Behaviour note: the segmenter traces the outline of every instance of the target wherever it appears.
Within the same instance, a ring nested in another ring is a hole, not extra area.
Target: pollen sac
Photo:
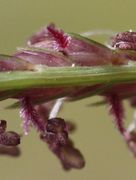
[[[49,119],[47,122],[46,129],[47,132],[46,137],[48,142],[50,143],[54,142],[55,144],[59,144],[63,145],[67,143],[68,138],[68,134],[65,121],[63,119],[59,118],[51,118],[53,119]]]
[[[20,136],[15,132],[9,131],[7,132],[1,133],[0,136],[0,143],[1,145],[10,146],[15,146],[19,144],[20,144]]]
[[[125,32],[122,32],[117,34],[116,36],[111,38],[112,39],[111,46],[113,46],[116,50],[117,54],[119,54],[121,60],[121,55],[122,57],[126,62],[127,64],[130,60],[135,61],[136,61],[136,32],[128,31]]]
[[[7,122],[4,120],[0,120],[0,134],[5,132],[5,131],[7,127]]]
[[[73,143],[68,137],[68,133],[71,130],[69,126],[70,124],[64,121],[63,119],[59,118],[53,118],[48,120],[46,126],[46,130],[44,134],[41,134],[40,138],[45,142],[48,144],[50,150],[57,156],[60,161],[62,165],[65,170],[70,170],[71,168],[75,168],[79,169],[84,167],[85,163],[84,159],[82,155],[79,150],[75,148]]]
[[[78,149],[75,148],[69,145],[61,147],[60,147],[58,155],[59,156],[63,166],[65,170],[70,170],[68,169],[74,168],[79,169],[84,167],[85,163],[84,158]]]
[[[49,119],[47,124],[46,127],[47,131],[50,132],[56,133],[61,132],[66,129],[66,124],[64,120],[60,118],[51,118],[53,119]]]
[[[0,145],[0,155],[6,155],[7,157],[7,155],[12,157],[16,157],[20,156],[21,152],[22,151],[18,148],[20,147],[14,146],[8,146]]]
[[[67,127],[67,131],[71,133],[74,131],[75,131],[76,127],[76,126],[73,122],[69,121],[66,122]]]
[[[136,50],[136,32],[128,31],[120,33],[119,33],[113,38],[112,45],[113,47],[126,50]]]

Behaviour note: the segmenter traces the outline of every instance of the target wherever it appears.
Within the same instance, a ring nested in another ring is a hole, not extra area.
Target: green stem
[[[52,67],[36,66],[36,70],[34,71],[21,71],[1,72],[0,75],[0,90],[21,90],[26,88],[37,87],[55,87],[84,86],[88,86],[98,84],[120,83],[125,83],[132,82],[136,81],[136,66],[135,64],[133,66],[128,65],[124,66],[116,66],[86,67]]]

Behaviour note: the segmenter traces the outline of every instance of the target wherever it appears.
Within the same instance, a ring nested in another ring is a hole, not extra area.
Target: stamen
[[[17,133],[10,131],[9,132],[5,132],[0,134],[0,143],[1,145],[10,146],[15,146],[19,144],[20,144],[20,137]]]

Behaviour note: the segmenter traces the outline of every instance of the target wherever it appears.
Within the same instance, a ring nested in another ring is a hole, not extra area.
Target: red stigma
[[[52,24],[48,26],[47,29],[48,31],[53,37],[61,48],[66,48],[68,46],[69,42],[70,39],[68,35],[64,34],[65,33],[61,30],[57,30],[54,26],[54,24],[53,26]]]

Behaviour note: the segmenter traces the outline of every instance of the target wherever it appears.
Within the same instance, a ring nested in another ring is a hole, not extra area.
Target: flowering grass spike
[[[12,97],[18,101],[7,108],[13,108],[20,107],[20,116],[22,119],[22,125],[24,130],[24,134],[28,134],[31,126],[35,128],[39,134],[40,139],[47,144],[50,150],[57,156],[65,170],[69,170],[73,168],[79,169],[85,166],[85,161],[83,155],[76,147],[70,138],[70,134],[75,126],[71,123],[57,116],[58,113],[64,101],[73,101],[87,97],[96,95],[100,95],[103,99],[103,101],[96,104],[108,104],[109,108],[109,113],[113,116],[113,121],[123,139],[132,153],[136,156],[136,135],[135,131],[136,127],[136,116],[128,128],[125,127],[124,116],[123,100],[128,99],[131,105],[136,106],[136,66],[135,62],[136,58],[136,33],[131,31],[120,33],[111,38],[111,43],[108,47],[92,40],[77,34],[71,33],[66,33],[56,27],[53,23],[48,26],[43,28],[38,32],[31,36],[27,43],[26,47],[17,49],[19,50],[11,56],[5,55],[0,55],[0,100],[4,100]],[[20,153],[17,146],[20,142],[20,135],[13,131],[6,131],[6,120],[0,120],[0,153],[9,155],[18,156]]]

